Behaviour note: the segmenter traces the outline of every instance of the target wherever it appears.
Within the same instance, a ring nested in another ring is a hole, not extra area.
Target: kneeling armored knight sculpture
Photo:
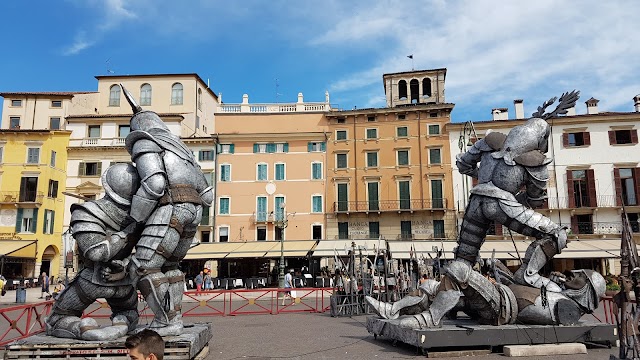
[[[366,301],[378,315],[402,326],[419,329],[441,326],[441,321],[449,312],[460,310],[483,324],[502,325],[518,321],[530,324],[575,324],[583,314],[593,312],[605,290],[606,281],[599,273],[588,270],[576,270],[567,275],[555,273],[549,279],[538,274],[546,263],[565,248],[567,243],[566,230],[532,208],[539,207],[546,198],[546,185],[549,178],[547,166],[552,160],[546,157],[551,129],[546,119],[566,113],[578,100],[578,91],[562,94],[556,110],[545,114],[545,109],[554,102],[555,98],[548,101],[526,122],[513,128],[507,135],[493,131],[477,142],[465,153],[457,156],[457,167],[461,173],[477,179],[479,183],[472,190],[460,230],[454,259],[446,268],[441,281],[432,280],[420,285],[420,296],[408,296],[394,303],[385,303],[368,296]],[[514,274],[495,259],[488,261],[501,281],[494,283],[473,268],[479,260],[480,249],[492,223],[501,224],[514,231],[535,238],[527,250],[521,266]]]
[[[178,267],[191,245],[203,212],[203,206],[212,206],[213,192],[192,153],[178,136],[174,135],[155,112],[143,110],[123,86],[123,93],[131,106],[134,114],[130,121],[131,132],[124,141],[133,163],[112,165],[101,178],[106,194],[102,199],[72,206],[71,231],[76,240],[84,267],[56,301],[52,313],[46,320],[48,335],[89,340],[107,340],[116,338],[135,330],[138,323],[137,289],[141,293],[155,317],[148,326],[163,336],[182,334],[181,304],[184,287],[184,275]],[[112,326],[100,328],[92,318],[81,319],[82,312],[98,298],[105,298],[112,309]]]

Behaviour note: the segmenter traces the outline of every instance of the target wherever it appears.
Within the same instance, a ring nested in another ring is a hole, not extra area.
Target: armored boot
[[[532,286],[537,288],[546,287],[547,291],[558,292],[562,291],[559,285],[553,282],[547,278],[540,275],[539,272],[549,260],[559,253],[559,245],[557,241],[551,237],[540,238],[531,243],[527,250],[521,266],[514,274],[514,279],[516,283],[523,285]],[[566,234],[562,228],[560,236],[564,236],[564,244],[566,244]]]
[[[80,323],[81,319],[77,316],[71,316],[59,314],[53,314],[45,319],[45,327],[47,335],[56,337],[65,338],[77,339],[81,338],[81,334]]]
[[[401,310],[409,309],[414,311],[408,311],[407,314],[414,314],[425,310],[428,305],[423,308],[419,306],[416,306],[426,301],[428,302],[426,295],[421,296],[407,296],[398,301],[391,303],[379,301],[370,296],[366,296],[365,300],[367,303],[376,314],[385,319],[397,319],[401,314]]]
[[[181,315],[182,301],[185,283],[184,275],[180,270],[174,269],[175,270],[170,270],[165,273],[169,283],[167,307],[167,312],[171,327],[171,328],[181,332],[183,328],[183,324]]]
[[[165,275],[160,272],[155,272],[143,276],[138,283],[138,288],[145,299],[149,307],[154,312],[154,318],[148,327],[154,330],[163,336],[179,335],[182,329],[182,324],[178,327],[173,325],[169,316],[170,305],[168,306],[170,301],[169,296],[169,284]]]
[[[429,308],[418,314],[401,316],[390,321],[390,323],[404,327],[415,329],[434,328],[441,327],[442,325],[441,321],[444,316],[457,305],[458,301],[462,295],[461,291],[453,290],[446,290],[438,293]]]

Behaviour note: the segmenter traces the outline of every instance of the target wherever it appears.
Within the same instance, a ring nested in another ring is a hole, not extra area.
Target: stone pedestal
[[[444,320],[442,328],[424,329],[416,330],[393,325],[389,321],[372,316],[367,318],[366,329],[376,337],[380,336],[395,341],[399,341],[415,346],[421,351],[442,350],[448,348],[491,348],[499,346],[510,345],[552,344],[563,343],[596,343],[608,346],[615,346],[618,339],[615,326],[610,324],[593,322],[581,322],[575,325],[565,326],[530,325],[517,324],[496,326],[482,325],[470,320]]]
[[[6,346],[4,359],[31,359],[36,358],[59,359],[91,359],[95,358],[128,359],[127,350],[124,346],[126,337],[111,341],[86,341],[58,338],[45,335],[34,335],[27,338],[16,341]],[[181,335],[177,336],[165,337],[165,358],[190,360],[195,359],[204,359],[208,353],[208,344],[212,336],[212,326],[208,324],[188,324]]]

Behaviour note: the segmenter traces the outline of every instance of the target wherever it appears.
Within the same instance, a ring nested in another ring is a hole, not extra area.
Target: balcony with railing
[[[70,140],[70,147],[120,147],[125,145],[125,141],[126,137],[110,138],[105,138],[89,137],[91,138],[73,139]]]
[[[261,103],[249,104],[248,94],[243,96],[243,102],[239,104],[220,104],[216,112],[219,113],[279,113],[302,112],[322,112],[329,111],[331,107],[328,100],[328,94],[326,94],[326,102],[312,102],[304,103],[302,93],[298,93],[298,101],[294,103],[281,103],[269,104]]]
[[[28,191],[24,191],[22,192],[0,192],[0,204],[34,204],[38,205],[42,204],[44,196],[44,192]]]
[[[447,199],[443,198],[441,199],[416,199],[394,200],[364,201],[338,201],[334,202],[334,212],[338,213],[369,212],[386,212],[397,211],[395,212],[426,210],[447,210]]]
[[[623,229],[622,222],[578,222],[572,224],[570,229],[572,235],[612,235],[621,234]],[[638,221],[630,221],[631,229],[632,233],[640,233],[640,225]]]
[[[549,197],[540,209],[550,209],[554,210],[565,209],[592,208],[611,208],[620,207],[615,195],[599,195],[595,197],[595,202],[587,196],[581,196],[577,195],[572,198],[568,197]],[[626,206],[638,206],[638,204],[627,203]]]

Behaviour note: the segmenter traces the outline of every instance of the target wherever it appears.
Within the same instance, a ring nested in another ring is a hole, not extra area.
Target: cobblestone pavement
[[[391,341],[380,338],[374,339],[365,328],[366,316],[361,316],[333,318],[326,314],[294,314],[212,317],[214,337],[210,343],[209,359],[377,359],[395,359],[424,358],[416,354],[416,348],[402,344],[393,345]],[[617,354],[617,348],[610,349],[589,349],[587,355],[569,355],[549,357],[527,357],[523,359],[575,360],[592,359],[608,359],[610,354]],[[476,356],[481,359],[504,359],[502,353]]]

